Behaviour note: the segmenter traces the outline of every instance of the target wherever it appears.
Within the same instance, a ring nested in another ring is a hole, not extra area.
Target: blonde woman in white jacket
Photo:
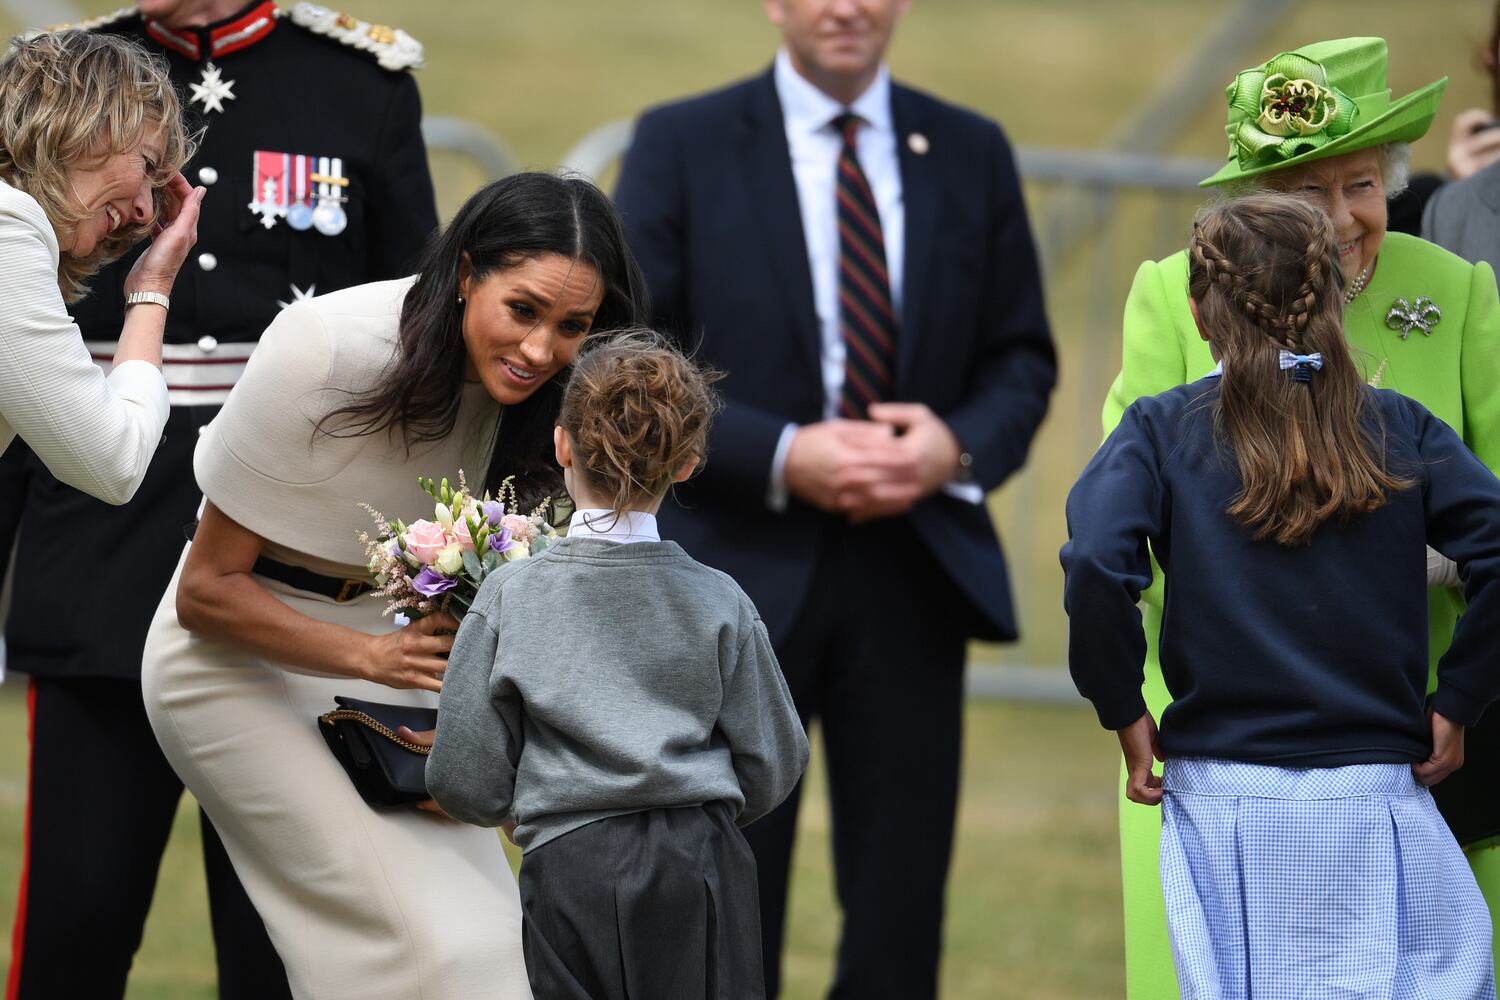
[[[140,486],[170,410],[161,365],[161,344],[172,283],[196,236],[196,223],[205,188],[192,189],[179,172],[193,145],[184,132],[178,100],[164,69],[140,47],[119,38],[67,29],[18,41],[0,63],[0,340],[0,451],[19,435],[59,480],[112,504],[126,503]],[[65,306],[86,294],[88,277],[155,231],[155,237],[126,280],[127,311],[109,376],[95,364]]]

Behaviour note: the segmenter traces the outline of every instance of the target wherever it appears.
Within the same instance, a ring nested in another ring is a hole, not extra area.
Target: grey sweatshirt
[[[426,766],[427,789],[449,816],[489,828],[514,817],[516,842],[526,851],[598,819],[645,810],[726,801],[742,826],[767,813],[790,793],[808,762],[808,744],[767,635],[751,601],[729,576],[699,564],[672,541],[621,544],[588,537],[567,537],[538,556],[510,564],[486,580],[460,629],[444,677],[435,743]]]

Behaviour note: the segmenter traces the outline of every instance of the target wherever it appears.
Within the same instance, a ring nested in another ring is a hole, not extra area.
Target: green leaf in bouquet
[[[531,544],[530,551],[531,555],[536,555],[546,550],[551,545],[551,539],[545,534],[538,532],[535,536]]]
[[[464,550],[463,557],[464,569],[476,583],[482,582],[485,575],[485,571],[480,557],[472,550]]]
[[[504,565],[505,560],[502,554],[492,549],[486,549],[481,561],[487,575],[489,573],[495,572]]]

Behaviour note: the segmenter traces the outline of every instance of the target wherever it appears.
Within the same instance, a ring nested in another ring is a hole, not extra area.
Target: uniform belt
[[[170,404],[174,406],[197,406],[222,405],[233,387],[244,372],[248,359],[256,346],[254,342],[217,342],[214,338],[205,337],[195,344],[163,343],[162,348],[162,370],[167,383]],[[115,342],[85,341],[92,358],[106,374],[110,371],[117,346]]]

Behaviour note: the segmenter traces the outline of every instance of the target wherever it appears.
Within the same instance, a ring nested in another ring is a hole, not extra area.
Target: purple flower
[[[427,597],[435,597],[457,586],[458,579],[446,577],[429,567],[424,567],[412,581],[412,587],[419,593]]]
[[[485,520],[493,527],[498,527],[505,512],[504,504],[498,501],[484,501],[480,504]]]
[[[516,544],[512,539],[511,533],[509,529],[502,528],[497,532],[489,536],[488,543],[491,550],[498,553],[502,553],[508,550]]]

